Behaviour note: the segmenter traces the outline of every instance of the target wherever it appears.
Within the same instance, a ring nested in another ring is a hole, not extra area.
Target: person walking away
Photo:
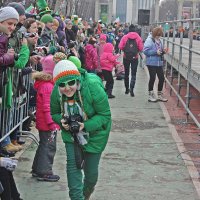
[[[95,73],[96,75],[96,70],[98,66],[98,58],[96,46],[96,39],[93,37],[91,37],[88,42],[88,43],[85,47],[85,68],[87,71],[87,72],[91,73]]]
[[[125,70],[125,76],[124,80],[125,88],[125,94],[129,94],[133,97],[135,96],[134,93],[134,89],[136,80],[136,76],[138,64],[138,52],[142,51],[143,49],[143,45],[142,38],[135,32],[136,30],[135,26],[132,23],[129,27],[129,33],[123,36],[119,44],[119,49],[123,50],[124,52],[123,62]],[[129,85],[129,80],[130,64],[131,66],[131,80]]]
[[[67,158],[67,175],[70,200],[88,200],[93,192],[98,179],[98,168],[101,156],[102,153],[106,146],[111,128],[111,114],[107,95],[105,92],[103,84],[100,78],[96,75],[92,73],[87,73],[85,69],[80,68],[78,69],[71,61],[65,60],[61,60],[56,65],[53,74],[55,85],[51,97],[51,114],[54,121],[60,125],[63,142],[65,143]],[[84,159],[77,159],[77,154],[82,155]],[[73,119],[74,123],[68,119]],[[82,177],[84,172],[84,178]],[[76,126],[77,128],[72,128]]]
[[[163,97],[163,93],[162,93],[164,81],[163,62],[163,58],[164,54],[168,51],[165,49],[164,49],[163,45],[160,39],[160,38],[163,34],[163,31],[161,27],[155,27],[152,32],[146,40],[144,44],[144,47],[143,52],[146,56],[146,64],[149,72],[150,80],[149,78],[148,88],[149,94],[148,101],[151,102],[156,102],[157,100],[160,101],[165,102],[168,100],[167,99]],[[153,90],[154,85],[156,76],[157,75],[159,81],[158,82],[158,98],[155,97]]]
[[[53,55],[49,55],[41,59],[43,71],[39,72],[35,72],[33,75],[33,79],[35,80],[34,87],[37,91],[36,112],[36,127],[39,132],[39,139],[40,139],[38,148],[37,148],[36,152],[32,166],[32,176],[37,178],[37,180],[42,181],[47,181],[54,182],[59,180],[61,178],[57,175],[54,175],[52,169],[54,158],[56,151],[56,143],[57,131],[60,127],[54,123],[50,114],[50,96],[54,86],[52,76],[53,71],[55,64],[53,60]]]
[[[118,59],[119,55],[113,55],[114,50],[114,46],[110,43],[106,43],[104,46],[104,49],[102,54],[100,58],[100,63],[103,75],[106,82],[105,87],[106,93],[107,91],[108,98],[115,98],[115,97],[112,93],[113,88],[114,84],[114,81],[112,73],[114,66],[115,68],[118,63],[119,65],[119,62],[117,62],[117,57]]]

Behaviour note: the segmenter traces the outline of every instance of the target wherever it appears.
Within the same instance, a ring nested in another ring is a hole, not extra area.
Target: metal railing
[[[165,67],[166,71],[166,81],[170,88],[170,95],[173,91],[177,97],[178,100],[177,103],[178,106],[180,101],[187,113],[187,122],[188,120],[188,116],[190,116],[197,126],[200,128],[200,123],[197,116],[194,112],[190,106],[191,100],[195,99],[200,98],[200,96],[193,96],[191,88],[192,87],[200,93],[200,69],[198,70],[198,60],[200,53],[200,41],[194,40],[193,31],[194,33],[194,24],[200,23],[200,18],[196,19],[178,20],[157,23],[157,25],[169,25],[170,29],[166,30],[162,39],[165,47],[167,47],[169,50],[168,54],[165,55],[166,65]],[[185,32],[183,28],[186,22],[189,26],[187,30],[187,35],[183,32]],[[183,87],[186,87],[186,91],[185,96],[181,95],[181,91]],[[178,30],[183,30],[179,32]],[[183,82],[184,79],[185,85]]]
[[[37,138],[32,132],[28,131],[23,131],[23,123],[30,118],[29,113],[31,109],[33,113],[35,112],[35,108],[34,107],[30,107],[29,102],[29,100],[30,96],[29,96],[31,80],[30,74],[24,75],[23,77],[21,70],[19,70],[12,68],[8,68],[2,72],[2,80],[1,78],[0,83],[2,87],[2,104],[0,104],[0,142],[1,142],[7,137],[15,131],[17,131],[18,136],[21,137],[28,137],[35,141],[36,145],[38,142]],[[24,90],[22,91],[21,92],[22,85]],[[21,82],[20,80],[21,77]]]

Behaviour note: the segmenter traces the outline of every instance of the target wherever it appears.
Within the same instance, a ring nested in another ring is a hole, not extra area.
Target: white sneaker
[[[151,102],[157,102],[157,98],[155,96],[153,91],[149,91],[149,96],[148,101]]]
[[[158,101],[167,102],[169,100],[165,98],[164,97],[162,92],[158,92]]]

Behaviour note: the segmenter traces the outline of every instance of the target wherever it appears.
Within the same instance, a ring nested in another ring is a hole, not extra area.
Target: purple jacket
[[[95,70],[98,66],[98,59],[97,50],[93,45],[89,44],[88,43],[85,47],[85,66],[86,70]]]
[[[50,79],[48,79],[49,75],[48,75],[43,72],[36,72],[38,73],[34,75],[36,80],[34,84],[34,88],[37,92],[36,105],[36,128],[40,131],[49,131],[57,129],[59,129],[59,127],[52,119],[50,112],[50,99],[51,93],[53,89],[54,85],[53,81]]]
[[[2,33],[0,33],[0,69],[3,65],[3,67],[6,66],[7,66],[14,63],[14,55],[11,55],[7,53],[8,49],[8,36],[6,34]]]
[[[59,45],[64,47],[66,50],[67,46],[67,42],[65,33],[64,28],[64,23],[60,17],[55,17],[55,19],[57,19],[59,23],[59,24],[56,34],[57,32],[58,37],[58,41]]]
[[[14,55],[12,55],[7,53],[8,47],[8,36],[5,34],[4,33],[0,33],[0,84],[1,82],[0,87],[0,97],[4,96],[3,95],[2,93],[3,87],[2,81],[1,81],[3,77],[3,72],[5,68],[9,65],[14,63]]]

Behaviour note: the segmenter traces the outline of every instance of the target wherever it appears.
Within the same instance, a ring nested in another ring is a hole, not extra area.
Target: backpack
[[[125,58],[128,60],[132,60],[135,56],[136,57],[139,51],[138,50],[137,44],[135,39],[130,39],[130,37],[127,41],[125,46],[124,49]]]

